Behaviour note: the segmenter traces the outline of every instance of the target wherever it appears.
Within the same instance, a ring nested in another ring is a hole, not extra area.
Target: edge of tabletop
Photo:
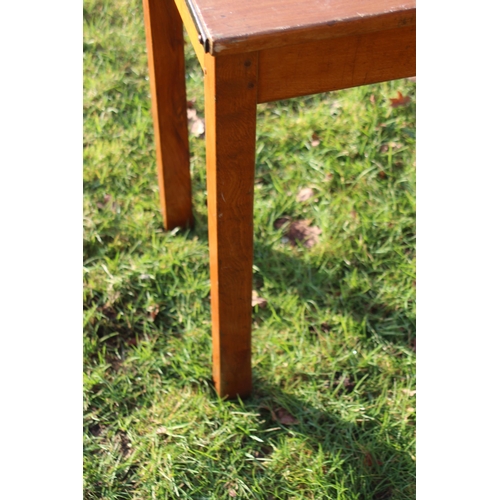
[[[202,14],[193,0],[174,0],[186,4],[199,35],[199,42],[203,47],[204,51],[214,56],[225,54],[250,52],[274,48],[306,42],[338,37],[359,35],[375,31],[394,29],[416,24],[416,8],[414,4],[395,10],[391,10],[374,14],[360,15],[318,23],[284,27],[278,27],[274,29],[265,31],[245,32],[237,36],[226,36],[212,32],[207,26]]]

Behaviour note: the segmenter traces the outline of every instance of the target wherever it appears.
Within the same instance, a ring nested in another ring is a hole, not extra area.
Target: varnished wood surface
[[[258,102],[264,102],[301,96],[413,76],[416,74],[416,34],[414,25],[395,29],[347,37],[305,43],[300,45],[281,47],[262,51],[259,55],[259,77]]]
[[[204,59],[205,53],[204,49],[202,45],[198,39],[198,33],[193,21],[185,0],[175,0],[178,10],[185,28],[200,64],[202,67],[204,64]]]
[[[390,29],[415,23],[416,0],[189,0],[196,11],[209,42],[210,53],[215,54],[253,51],[276,47],[289,44],[374,31],[381,29]]]
[[[174,0],[143,0],[152,105],[152,109],[156,147],[160,197],[165,229],[172,229],[179,226],[185,227],[193,224],[191,198],[190,163],[187,122],[184,54],[184,42],[182,24]]]
[[[252,315],[251,304],[253,249],[253,211],[258,58],[256,54],[229,55],[215,58],[208,54],[205,57],[205,103],[208,209],[213,343],[213,375],[217,391],[223,397],[246,397],[251,391],[252,382],[251,359],[251,325]]]

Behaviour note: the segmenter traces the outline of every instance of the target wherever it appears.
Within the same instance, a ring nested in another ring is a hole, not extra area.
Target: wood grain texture
[[[259,79],[258,102],[264,102],[335,90],[412,76],[416,74],[416,34],[414,25],[400,28],[353,36],[270,49],[260,52],[259,59]]]
[[[165,229],[172,229],[179,226],[185,227],[193,224],[191,200],[190,166],[187,120],[184,54],[184,43],[182,25],[174,0],[143,0],[152,104],[152,109],[156,146],[160,197]]]
[[[208,206],[213,344],[213,375],[217,391],[223,397],[245,397],[251,392],[252,382],[251,359],[251,327],[252,311],[251,307],[253,244],[253,206],[255,155],[258,58],[257,54],[249,54],[214,57],[208,54],[205,57],[205,105]]]
[[[200,20],[205,34],[209,41],[211,55],[263,50],[290,44],[370,32],[382,29],[390,29],[415,23],[416,0],[234,0],[191,0]]]

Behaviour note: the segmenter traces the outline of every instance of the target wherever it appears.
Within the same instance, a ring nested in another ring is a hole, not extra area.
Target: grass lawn
[[[221,401],[211,383],[211,327],[204,140],[194,126],[190,139],[195,229],[163,232],[159,201],[141,0],[84,0],[84,499],[222,499],[226,498],[375,500],[415,498],[415,82],[403,80],[260,105],[258,109],[254,228],[254,290],[268,305],[253,308],[253,396],[245,401]],[[204,117],[203,73],[190,46],[186,44],[187,92],[198,117]],[[321,230],[313,244],[293,243],[290,227],[295,220]],[[391,106],[399,91],[407,100],[403,106]]]

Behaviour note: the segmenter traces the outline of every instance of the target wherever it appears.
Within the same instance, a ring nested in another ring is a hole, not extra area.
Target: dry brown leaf
[[[302,243],[306,248],[310,248],[319,242],[319,234],[321,234],[321,229],[316,226],[310,226],[310,220],[299,220],[291,223],[288,228],[286,235],[290,242],[292,246],[296,245],[298,241],[302,242]]]
[[[155,304],[148,307],[148,310],[150,314],[150,318],[154,321],[160,310],[160,309],[159,305]]]
[[[205,131],[205,124],[204,120],[200,118],[196,118],[193,122],[191,126],[191,133],[196,137],[201,137],[204,135]]]
[[[187,111],[188,125],[191,133],[196,137],[203,137],[205,132],[205,122],[203,118],[198,117],[197,112],[194,106],[195,99],[187,101]]]
[[[401,92],[399,90],[398,92],[398,97],[396,98],[390,98],[391,103],[391,107],[395,108],[396,107],[403,106],[407,105],[410,101],[411,100],[409,96],[403,96]]]
[[[296,201],[299,202],[303,202],[307,200],[313,196],[314,192],[312,188],[308,187],[307,187],[300,190],[296,197]]]
[[[317,147],[320,143],[321,142],[319,136],[315,133],[312,134],[311,146],[313,147]]]
[[[369,452],[366,452],[364,455],[364,464],[369,467],[372,467],[375,461],[372,456]],[[377,465],[382,466],[383,464],[380,460],[376,460]]]
[[[196,119],[197,117],[197,111],[193,108],[188,108],[187,111],[187,115],[188,121],[192,121]]]
[[[224,486],[228,491],[229,496],[234,498],[235,496],[236,498],[237,494],[236,490],[238,489],[238,485],[233,482],[226,482]]]
[[[281,407],[275,410],[271,410],[271,413],[273,420],[277,421],[282,424],[285,425],[290,425],[297,424],[300,422],[285,409]]]
[[[275,409],[265,404],[262,404],[258,407],[268,410],[271,414],[272,421],[276,421],[284,425],[291,425],[299,423],[299,421],[283,407],[279,407]],[[267,452],[271,452],[270,448]]]
[[[254,290],[252,292],[252,307],[258,306],[260,308],[265,308],[267,305],[267,300],[258,296],[258,292]]]
[[[284,216],[286,217],[281,217],[275,220],[273,225],[275,229],[279,229],[291,221],[291,218],[288,216]]]
[[[402,389],[402,393],[407,395],[411,397],[412,396],[416,395],[416,390]]]
[[[97,204],[96,204],[99,209],[103,209],[106,204],[111,200],[111,195],[107,194],[105,194],[101,202],[97,202]]]
[[[389,148],[392,148],[393,151],[397,151],[402,148],[402,144],[392,141],[386,144],[382,144],[379,150],[380,152],[384,153],[389,151]]]

